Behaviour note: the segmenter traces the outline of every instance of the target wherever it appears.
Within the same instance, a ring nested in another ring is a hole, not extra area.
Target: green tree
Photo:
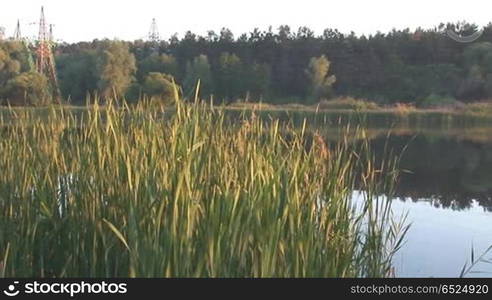
[[[465,49],[464,54],[464,59],[467,75],[464,79],[460,87],[459,93],[461,97],[471,99],[484,99],[492,96],[492,43],[488,42],[483,42],[481,43],[473,44]]]
[[[37,72],[24,72],[9,80],[2,91],[4,103],[17,106],[34,105],[41,105],[49,103],[50,99],[50,96],[48,92],[48,83],[46,78]]]
[[[140,81],[146,77],[149,73],[154,72],[165,73],[177,78],[179,74],[179,66],[175,57],[171,55],[165,54],[160,55],[156,53],[152,53],[152,54],[144,59],[138,63],[138,68],[137,77]]]
[[[125,95],[125,100],[129,102],[130,103],[137,103],[142,98],[143,94],[143,88],[141,83],[139,82],[133,82],[129,87],[126,92]]]
[[[248,93],[249,92],[251,97],[256,101],[260,99],[263,100],[263,97],[267,96],[270,92],[271,80],[271,69],[270,65],[266,64],[253,63],[246,68],[243,81],[244,81],[246,85],[245,87]]]
[[[242,63],[240,58],[235,54],[225,52],[220,55],[219,59],[218,82],[218,88],[217,93],[221,96],[223,100],[231,100],[236,97],[240,97],[242,92]]]
[[[366,36],[359,36],[354,33],[343,34],[335,29],[326,29],[321,36],[316,36],[313,31],[305,27],[297,29],[282,26],[276,31],[255,29],[236,38],[226,28],[219,33],[210,32],[203,37],[189,32],[181,39],[175,36],[158,44],[136,41],[131,44],[130,52],[134,54],[138,62],[137,80],[131,84],[128,93],[138,97],[145,78],[151,71],[172,75],[190,91],[196,82],[194,59],[202,54],[207,56],[213,82],[208,93],[205,76],[201,74],[203,94],[214,93],[219,100],[246,96],[248,92],[254,97],[264,95],[274,96],[279,103],[301,101],[308,95],[311,100],[329,97],[331,93],[371,99],[382,103],[389,104],[402,101],[416,103],[432,94],[464,100],[481,99],[492,96],[492,76],[487,63],[492,39],[492,24],[485,27],[480,43],[466,45],[454,42],[441,33],[446,28],[465,35],[473,32],[478,28],[472,24],[443,24],[434,29],[398,30]],[[64,95],[85,95],[88,89],[93,91],[90,69],[94,70],[97,84],[100,80],[98,69],[75,58],[74,66],[64,62],[59,65],[60,84]],[[74,44],[58,44],[56,54],[60,61],[82,51],[95,51],[108,41],[93,41]],[[329,72],[336,75],[336,84],[330,86],[326,80],[332,78],[328,72],[326,76],[316,60],[311,68],[306,66],[312,58],[319,60],[323,55],[332,61]],[[12,49],[8,51],[9,57],[21,64],[20,74],[26,71],[25,56],[21,51]],[[8,45],[20,49],[20,46]],[[267,97],[264,101],[273,100]]]
[[[323,55],[319,57],[314,57],[310,60],[306,73],[308,77],[310,84],[308,94],[312,100],[317,101],[324,98],[330,98],[332,95],[332,86],[336,81],[336,77],[333,75],[329,75],[330,65],[330,61]]]
[[[211,94],[213,89],[213,84],[211,68],[210,64],[206,55],[199,55],[193,59],[193,61],[187,63],[186,69],[186,73],[185,78],[183,83],[186,93],[190,93],[196,89],[198,81],[200,80],[200,94],[203,96],[207,96]]]
[[[181,88],[175,84],[172,76],[167,74],[160,73],[154,72],[150,72],[146,77],[144,81],[142,89],[144,94],[150,97],[152,101],[157,101],[161,103],[170,103],[175,100],[175,87],[179,92]]]
[[[124,95],[134,79],[134,75],[137,69],[134,55],[130,53],[128,44],[120,41],[105,41],[99,46],[96,65],[98,83],[97,85],[100,93],[105,99],[113,96],[120,97]]]
[[[83,103],[88,93],[91,93],[96,91],[98,87],[98,79],[96,69],[97,53],[93,50],[87,50],[83,49],[74,53],[62,54],[57,57],[57,61],[58,77],[60,85],[60,89],[62,94],[65,99],[70,99],[75,103]]]

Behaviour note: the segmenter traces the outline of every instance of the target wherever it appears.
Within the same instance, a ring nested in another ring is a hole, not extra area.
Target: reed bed
[[[0,238],[0,277],[352,277],[383,277],[392,275],[391,258],[401,245],[406,227],[391,215],[391,201],[382,201],[376,196],[383,192],[389,195],[397,175],[394,158],[375,165],[367,143],[355,144],[346,139],[336,145],[330,145],[306,123],[300,127],[273,119],[265,123],[251,113],[233,121],[227,119],[224,110],[201,103],[184,103],[179,100],[171,115],[145,105],[134,107],[95,104],[81,117],[62,107],[51,107],[47,116],[37,120],[31,111],[15,112],[17,122],[0,120]],[[351,199],[354,189],[364,190],[364,201],[357,206]]]

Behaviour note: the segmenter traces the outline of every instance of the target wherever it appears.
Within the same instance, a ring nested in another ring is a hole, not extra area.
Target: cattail
[[[329,150],[322,136],[317,133],[315,133],[314,137],[316,145],[320,148],[319,149],[320,157],[324,160],[328,159],[330,155]]]

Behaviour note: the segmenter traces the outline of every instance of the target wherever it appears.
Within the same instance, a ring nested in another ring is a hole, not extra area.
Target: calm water
[[[401,167],[407,170],[402,176],[396,190],[397,199],[393,206],[395,214],[408,213],[408,220],[412,224],[406,238],[406,243],[394,260],[396,275],[403,277],[455,277],[459,275],[464,264],[470,261],[473,246],[476,258],[492,245],[492,128],[477,128],[451,132],[446,130],[399,130],[388,138],[383,134],[375,134],[372,141],[374,149],[381,155],[385,142],[398,153],[407,146],[402,156]],[[480,263],[473,270],[488,273],[470,273],[468,277],[492,277],[492,264]],[[492,252],[484,257],[492,259]]]

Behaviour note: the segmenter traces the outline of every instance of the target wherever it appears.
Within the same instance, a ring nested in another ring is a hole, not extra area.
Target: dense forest
[[[85,103],[87,96],[96,94],[102,98],[112,96],[134,101],[147,97],[165,102],[174,97],[173,82],[177,84],[184,97],[191,97],[200,78],[200,97],[220,103],[234,101],[239,99],[272,103],[293,103],[309,104],[339,96],[349,96],[373,101],[382,104],[407,103],[424,104],[429,101],[457,101],[468,102],[492,98],[492,24],[485,27],[482,37],[474,43],[459,43],[446,36],[445,30],[451,28],[463,36],[479,30],[475,25],[464,23],[439,25],[433,29],[411,31],[407,29],[359,37],[355,33],[343,34],[336,30],[327,29],[319,36],[306,26],[293,31],[288,26],[262,31],[257,29],[235,38],[231,31],[224,28],[218,33],[211,31],[204,37],[188,32],[180,39],[175,35],[167,41],[153,42],[139,40],[132,42],[101,40],[73,44],[59,43],[54,48],[59,86],[63,101],[75,104]],[[0,41],[0,99],[1,103],[37,105],[50,102],[47,79],[33,71],[29,46],[22,42]]]

